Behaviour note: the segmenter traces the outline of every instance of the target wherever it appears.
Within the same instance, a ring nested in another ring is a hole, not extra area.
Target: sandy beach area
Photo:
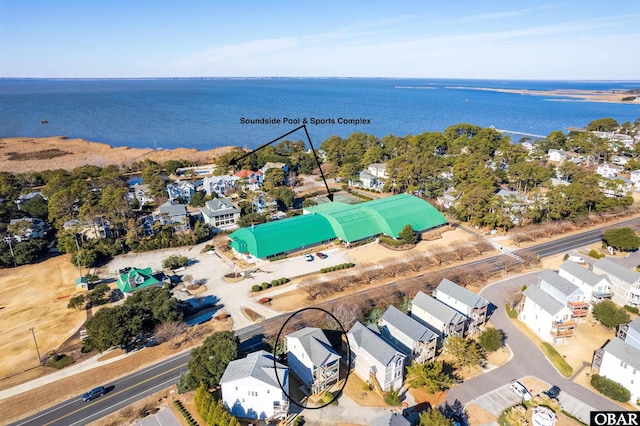
[[[36,138],[21,137],[7,138],[0,138],[0,170],[13,173],[22,173],[56,169],[65,169],[69,170],[84,165],[94,165],[102,167],[110,165],[124,165],[148,159],[161,163],[172,159],[179,160],[188,160],[200,164],[211,163],[216,157],[229,151],[232,147],[222,147],[211,150],[201,151],[194,149],[180,148],[172,150],[160,150],[123,147],[114,148],[107,144],[96,142],[91,142],[81,139],[69,139],[63,136]]]
[[[561,89],[546,91],[541,90],[519,89],[478,88],[461,87],[447,87],[451,89],[478,90],[526,95],[568,98],[567,100],[584,101],[591,102],[636,104],[640,103],[640,95],[632,94],[625,90],[598,91],[586,90]],[[635,100],[623,100],[623,99],[633,98],[635,95]]]

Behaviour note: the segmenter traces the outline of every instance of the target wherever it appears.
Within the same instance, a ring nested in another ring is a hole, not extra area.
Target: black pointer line
[[[331,202],[333,202],[333,195],[330,190],[321,166],[320,162],[315,149],[311,141],[306,125],[304,124],[276,138],[271,141],[260,146],[254,150],[237,158],[230,161],[230,165],[233,166],[237,165],[241,160],[274,143],[299,130],[303,128],[317,164],[328,194],[328,197]]]

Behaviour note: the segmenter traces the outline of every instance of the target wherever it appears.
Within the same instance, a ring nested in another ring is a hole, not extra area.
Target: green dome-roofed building
[[[304,215],[237,230],[230,235],[232,248],[238,253],[249,254],[254,257],[263,258],[296,251],[337,238],[349,243],[383,234],[396,238],[404,226],[410,224],[414,230],[421,231],[445,224],[447,220],[432,205],[421,199],[407,194],[400,194],[395,196],[352,205],[338,202],[329,203],[306,208]]]

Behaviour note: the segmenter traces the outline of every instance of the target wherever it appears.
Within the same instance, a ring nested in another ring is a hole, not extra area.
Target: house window
[[[395,372],[394,377],[394,378],[398,378],[401,374],[401,371],[399,370]]]
[[[235,388],[236,392],[238,389],[237,385]]]

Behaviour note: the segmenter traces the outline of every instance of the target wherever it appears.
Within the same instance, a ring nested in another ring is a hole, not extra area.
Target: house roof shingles
[[[523,292],[524,296],[531,300],[549,314],[554,315],[561,311],[565,305],[559,302],[548,294],[539,288],[534,286],[529,287]]]
[[[481,307],[490,304],[487,300],[461,286],[445,278],[444,278],[436,288],[436,293],[443,293],[462,303],[466,306],[473,308]]]
[[[609,274],[619,278],[629,283],[633,283],[640,280],[640,273],[635,272],[620,265],[607,258],[602,258],[593,263],[593,268],[597,268],[602,270]]]
[[[238,359],[230,362],[224,372],[220,380],[220,384],[222,384],[247,377],[252,377],[260,381],[275,387],[285,386],[286,382],[288,368],[280,363],[275,362],[278,378],[274,370],[274,359],[271,353],[262,350],[248,354],[245,358]],[[280,383],[278,381],[279,377]]]
[[[354,340],[358,346],[368,353],[383,365],[388,365],[398,353],[404,357],[401,353],[388,343],[378,334],[373,330],[365,326],[361,322],[356,322],[349,332],[348,334],[352,335]]]
[[[457,324],[460,322],[465,320],[465,316],[454,309],[421,291],[419,291],[414,298],[412,302],[415,305],[438,319],[445,324]]]
[[[428,342],[437,337],[433,332],[419,322],[399,310],[391,305],[385,312],[382,317],[382,321],[385,321],[416,342]]]
[[[558,268],[562,271],[564,271],[573,276],[585,283],[591,287],[593,287],[597,284],[604,279],[608,279],[603,275],[599,275],[589,270],[570,260],[567,260]]]
[[[314,366],[320,366],[328,364],[340,358],[331,345],[323,331],[321,329],[312,327],[306,327],[288,335],[288,337],[293,337],[299,339],[301,344],[309,356]]]
[[[640,349],[634,347],[628,344],[618,337],[614,337],[604,348],[606,351],[635,369],[640,370]]]
[[[538,276],[539,280],[543,280],[562,293],[563,295],[568,296],[575,292],[579,287],[570,282],[556,273],[548,269],[544,269]]]

